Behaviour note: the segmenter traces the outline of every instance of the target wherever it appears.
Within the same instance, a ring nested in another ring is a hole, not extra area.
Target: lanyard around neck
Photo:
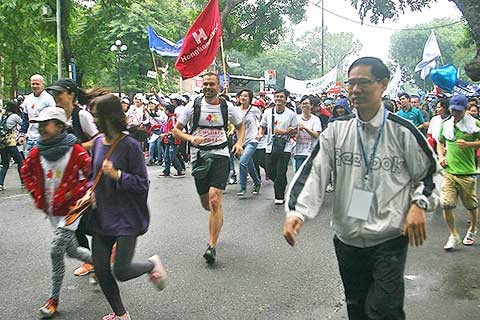
[[[378,131],[378,132],[370,157],[368,161],[367,157],[364,144],[360,133],[360,128],[361,124],[357,117],[357,129],[362,155],[364,161],[366,166],[364,178],[366,182],[368,179],[368,175],[373,165],[376,154],[377,148],[379,144],[382,132],[384,128],[387,114],[386,109],[384,109],[383,119],[382,124]]]

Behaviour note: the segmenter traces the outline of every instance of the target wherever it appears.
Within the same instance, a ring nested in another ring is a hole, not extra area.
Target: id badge
[[[369,220],[368,219],[373,199],[374,193],[369,191],[364,190],[356,187],[354,187],[351,200],[347,216],[365,221]]]

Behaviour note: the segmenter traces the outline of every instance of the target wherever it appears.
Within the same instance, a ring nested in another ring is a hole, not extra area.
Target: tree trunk
[[[10,67],[11,81],[11,85],[9,91],[9,99],[14,99],[16,95],[18,88],[18,77],[17,64],[15,59],[12,59],[11,62]]]
[[[473,60],[469,63],[465,65],[465,70],[467,75],[474,81],[480,81],[480,13],[480,1],[476,0],[452,0],[457,6],[462,13],[469,26],[472,31],[473,36],[477,49],[477,53]]]
[[[61,0],[61,31],[62,37],[63,51],[64,65],[67,76],[68,74],[68,67],[73,55],[72,51],[70,38],[68,29],[70,20],[70,12],[72,4],[70,0]]]

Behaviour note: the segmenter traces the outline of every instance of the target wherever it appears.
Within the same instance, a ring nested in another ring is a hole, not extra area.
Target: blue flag
[[[172,57],[178,57],[183,43],[184,38],[180,40],[176,43],[174,43],[169,40],[159,36],[156,34],[152,27],[148,26],[147,29],[149,41],[149,46],[150,50],[156,53],[161,56]]]

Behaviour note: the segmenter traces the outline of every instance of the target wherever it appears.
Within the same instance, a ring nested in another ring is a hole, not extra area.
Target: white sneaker
[[[467,232],[463,240],[463,244],[468,246],[473,244],[475,240],[476,236],[477,238],[477,233],[475,232],[467,231]]]
[[[333,185],[332,184],[328,184],[325,191],[328,193],[330,193],[334,191],[335,191],[335,189]]]
[[[457,235],[457,236],[450,235],[447,242],[444,247],[445,250],[448,251],[455,249],[456,247],[462,243],[462,242],[461,238]]]
[[[275,205],[280,205],[284,204],[285,200],[283,199],[275,199],[274,202]]]

